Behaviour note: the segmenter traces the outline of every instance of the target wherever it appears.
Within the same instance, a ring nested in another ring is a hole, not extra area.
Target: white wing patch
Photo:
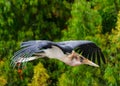
[[[22,57],[16,61],[18,62],[16,63],[26,62],[34,60],[39,58],[35,57],[23,58]]]

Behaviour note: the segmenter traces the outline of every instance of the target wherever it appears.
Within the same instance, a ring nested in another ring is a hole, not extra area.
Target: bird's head
[[[100,66],[96,64],[86,58],[81,55],[79,55],[80,61],[81,64],[85,64],[96,67],[98,67]]]
[[[72,59],[71,60],[71,66],[77,66],[81,64],[86,64],[92,66],[98,67],[100,66],[96,64],[89,60],[83,56],[73,51],[71,55]]]

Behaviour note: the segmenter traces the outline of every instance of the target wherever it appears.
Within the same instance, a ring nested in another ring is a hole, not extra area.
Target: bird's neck
[[[65,57],[58,59],[60,60],[68,65],[73,66],[77,66],[81,64],[80,60],[79,60],[75,58],[71,59],[70,57]]]

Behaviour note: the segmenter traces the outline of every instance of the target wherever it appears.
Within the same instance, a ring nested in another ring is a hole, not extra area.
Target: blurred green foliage
[[[47,85],[46,81],[48,80],[49,76],[46,72],[46,70],[41,63],[38,63],[34,68],[34,75],[31,81],[33,82],[27,85],[30,86],[46,86]]]
[[[120,0],[109,0],[111,1],[105,0],[51,0],[53,1],[47,0],[0,0],[0,86],[48,86],[104,86],[120,86],[120,10]],[[71,67],[57,60],[49,59],[41,59],[30,62],[27,64],[23,71],[17,70],[17,66],[14,70],[10,65],[11,59],[15,51],[20,50],[20,42],[29,40],[50,40],[54,41],[75,40],[90,40],[94,42],[99,46],[100,46],[106,58],[107,64],[101,64],[100,68],[96,68],[85,65],[83,65],[76,67]]]

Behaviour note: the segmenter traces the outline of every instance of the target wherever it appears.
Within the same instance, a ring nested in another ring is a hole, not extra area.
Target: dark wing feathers
[[[40,48],[46,48],[50,47],[53,42],[45,40],[39,40],[35,41],[31,41],[23,42],[21,44],[21,48],[23,47],[27,47],[32,46],[42,49]]]
[[[52,44],[55,44],[53,42],[49,41],[43,41],[40,40],[36,41],[32,41],[22,42],[21,44],[21,48],[23,49],[21,49],[15,53],[12,59],[13,63],[12,61],[12,65],[14,63],[21,58],[28,58],[35,54],[35,53],[42,52],[43,52],[43,49],[50,48]]]
[[[82,55],[90,60],[93,60],[91,61],[96,62],[97,61],[99,65],[101,60],[100,59],[100,57],[105,64],[105,59],[103,53],[102,53],[100,48],[94,43],[90,41],[81,41],[83,40],[79,41],[80,40],[77,41],[72,41],[58,42],[57,44],[63,48],[66,48],[65,46],[67,46],[67,51],[68,49],[70,51],[75,50],[77,52],[82,54]],[[62,49],[64,50],[66,49]]]
[[[101,55],[100,57],[100,51],[98,49],[97,52],[97,57],[98,57],[100,58],[97,58],[97,61],[99,65],[100,63],[100,59]]]
[[[104,63],[106,63],[105,58],[102,52],[101,53],[101,58]]]
[[[78,40],[74,41],[67,41],[61,42],[57,42],[58,45],[63,45],[71,47],[73,49],[78,47],[76,46],[87,44],[92,42],[90,41],[85,41]]]
[[[22,42],[21,44],[21,48],[23,49],[21,49],[14,54],[13,58],[13,62],[15,62],[22,57],[27,58],[31,57],[32,55],[39,52],[43,52],[44,49],[51,48],[52,45],[59,47],[64,53],[71,53],[72,51],[73,50],[74,50],[79,53],[80,53],[85,57],[93,61],[94,62],[95,62],[97,58],[97,61],[100,65],[100,56],[104,63],[105,61],[105,59],[103,53],[102,53],[100,48],[96,46],[93,42],[89,41],[79,41],[81,40],[75,41],[71,41],[57,42],[53,42],[45,40],[38,40],[36,41],[32,41]]]
[[[92,59],[90,59],[94,62],[95,62],[96,54],[96,52],[93,52],[92,55]]]

